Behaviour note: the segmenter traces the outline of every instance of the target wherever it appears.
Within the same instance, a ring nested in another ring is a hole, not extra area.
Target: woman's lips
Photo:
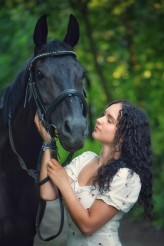
[[[94,130],[95,131],[100,131],[100,129],[96,126]]]

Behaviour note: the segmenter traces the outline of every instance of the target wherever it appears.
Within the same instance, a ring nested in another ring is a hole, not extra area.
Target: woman
[[[102,149],[99,156],[92,152],[88,151],[77,157],[64,169],[55,159],[51,159],[51,152],[48,134],[42,126],[36,114],[35,121],[36,125],[44,141],[43,147],[45,148],[40,176],[40,181],[49,175],[50,181],[40,187],[40,194],[42,199],[49,200],[57,199],[57,187],[61,192],[68,215],[68,235],[67,246],[75,246],[90,245],[117,246],[121,245],[118,234],[119,222],[123,215],[129,211],[137,201],[144,208],[146,215],[150,216],[152,207],[151,201],[152,191],[151,179],[152,181],[151,166],[150,133],[148,120],[144,112],[126,101],[118,101],[110,104],[106,109],[102,117],[97,119],[95,128],[93,132],[93,138],[102,144]]]

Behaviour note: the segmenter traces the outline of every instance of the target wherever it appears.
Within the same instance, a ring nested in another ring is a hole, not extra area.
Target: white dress
[[[77,196],[84,207],[86,209],[90,208],[95,199],[102,199],[106,203],[115,207],[119,210],[117,214],[103,226],[99,229],[91,236],[84,236],[79,230],[72,220],[67,210],[68,226],[68,233],[67,246],[121,246],[118,234],[119,222],[123,215],[123,214],[128,212],[136,202],[138,198],[141,187],[140,178],[136,173],[131,174],[129,168],[120,168],[117,173],[114,177],[110,185],[110,191],[106,192],[105,194],[101,194],[97,188],[93,190],[93,186],[79,186],[77,179],[78,179],[78,175],[84,166],[94,158],[98,155],[92,152],[86,152],[72,160],[72,162],[67,166],[65,168],[68,174],[72,179],[73,181],[71,185]]]

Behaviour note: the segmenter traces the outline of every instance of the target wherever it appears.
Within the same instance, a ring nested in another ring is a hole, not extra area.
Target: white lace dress
[[[118,234],[119,222],[123,215],[123,214],[128,212],[136,202],[138,198],[141,187],[140,178],[136,173],[131,174],[129,168],[120,168],[116,175],[114,177],[110,185],[110,190],[104,194],[100,194],[98,188],[93,190],[91,186],[84,186],[80,187],[77,180],[78,175],[84,166],[94,158],[98,155],[92,152],[86,152],[72,160],[72,162],[67,166],[65,168],[68,174],[72,179],[73,181],[71,185],[77,196],[84,207],[86,209],[90,208],[95,199],[102,199],[106,203],[115,207],[119,210],[117,214],[109,221],[92,235],[90,236],[84,236],[79,230],[72,220],[68,212],[67,211],[68,223],[68,233],[67,246],[121,246]]]

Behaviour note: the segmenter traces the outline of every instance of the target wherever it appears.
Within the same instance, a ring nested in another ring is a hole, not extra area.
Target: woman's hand
[[[51,139],[48,132],[47,132],[42,124],[42,123],[39,118],[38,113],[36,113],[34,120],[35,126],[36,124],[37,129],[41,136],[44,142],[50,143],[51,141]]]
[[[63,167],[54,159],[51,159],[48,163],[47,169],[47,173],[50,178],[52,183],[55,184],[60,190],[60,187],[64,186],[68,184],[69,184],[69,179],[67,173]]]

